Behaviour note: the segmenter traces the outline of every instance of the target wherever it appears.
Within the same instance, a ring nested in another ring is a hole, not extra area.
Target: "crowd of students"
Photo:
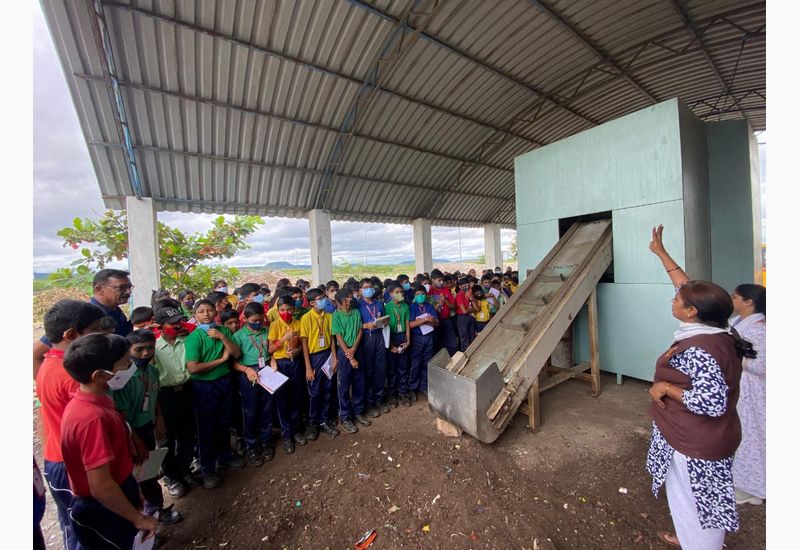
[[[404,274],[382,281],[375,277],[311,287],[307,281],[279,280],[274,295],[266,284],[246,283],[229,294],[227,282],[218,280],[204,298],[189,288],[174,298],[165,290],[153,294],[151,307],[134,308],[129,320],[118,306],[128,302],[132,288],[128,272],[105,269],[95,275],[91,302],[61,300],[44,317],[45,336],[33,346],[34,375],[44,431],[44,478],[56,504],[65,548],[130,548],[140,529],[153,536],[157,522],[169,524],[182,520],[181,513],[165,505],[161,485],[155,478],[137,482],[133,475],[134,465],[144,463],[157,447],[168,448],[161,468],[166,489],[176,500],[195,487],[216,488],[221,482],[219,471],[262,465],[274,457],[273,428],[279,429],[283,449],[288,455],[323,433],[335,438],[342,430],[351,434],[401,405],[408,407],[427,391],[427,362],[443,347],[451,355],[466,348],[517,288],[517,273],[496,268],[482,273],[444,273],[437,269],[410,278]],[[263,368],[282,373],[287,379],[273,394],[258,382]],[[35,523],[35,541],[43,548],[41,532]]]

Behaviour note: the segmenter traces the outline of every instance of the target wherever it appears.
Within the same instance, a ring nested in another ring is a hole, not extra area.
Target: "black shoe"
[[[395,397],[390,397],[388,400],[388,405],[392,408],[397,408],[398,406],[398,399]]]
[[[339,421],[338,417],[334,416],[328,420],[327,424],[332,427],[337,427],[339,423]]]
[[[265,462],[270,462],[274,457],[275,452],[272,444],[268,444],[262,447],[262,457]]]
[[[158,522],[167,525],[171,525],[175,524],[179,522],[183,519],[183,515],[179,512],[173,509],[174,504],[167,507],[162,509],[159,513]]]
[[[219,462],[216,469],[223,471],[228,470],[241,469],[245,467],[245,462],[244,458],[237,454],[234,454],[230,460],[226,462]]]
[[[417,401],[417,397],[418,399],[417,392],[415,391],[410,391],[408,395],[408,396],[412,403],[418,402]]]
[[[308,425],[305,431],[305,438],[309,441],[313,441],[317,439],[319,435],[319,427],[312,425]]]
[[[306,438],[303,434],[299,432],[295,432],[294,435],[294,440],[298,445],[302,446],[306,444],[307,443],[307,439]]]
[[[187,489],[184,483],[179,480],[171,480],[167,482],[167,486],[170,496],[176,499],[183,497],[186,493]]]
[[[263,465],[264,461],[261,453],[255,448],[252,448],[247,451],[246,455],[247,461],[251,466],[257,467]]]
[[[400,402],[403,406],[407,407],[411,407],[412,403],[408,395],[409,394],[402,394],[400,397]]]
[[[366,415],[370,418],[377,418],[381,416],[380,412],[375,408],[371,407],[367,410]]]
[[[216,488],[220,485],[221,481],[219,475],[215,474],[210,474],[206,475],[203,475],[203,484],[206,489],[212,489]]]
[[[360,425],[365,426],[369,426],[371,425],[371,421],[369,419],[362,415],[357,414],[356,416],[356,420]]]
[[[341,421],[341,426],[344,431],[349,434],[354,434],[358,432],[358,428],[355,426],[351,420],[345,420]]]
[[[293,454],[295,451],[295,445],[293,439],[287,438],[282,440],[283,444],[283,447],[286,454]]]
[[[339,430],[330,426],[326,423],[322,423],[321,425],[320,423],[319,429],[333,438],[334,438],[340,434]]]
[[[389,413],[390,409],[386,404],[382,403],[377,403],[376,406],[377,410],[381,412],[379,413],[385,414]]]
[[[192,474],[190,473],[183,477],[184,484],[191,488],[198,487],[202,484],[202,474]]]

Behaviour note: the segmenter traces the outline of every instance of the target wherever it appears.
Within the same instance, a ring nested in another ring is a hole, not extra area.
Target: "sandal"
[[[661,540],[669,545],[677,548],[681,548],[677,536],[665,531],[659,531],[657,534]]]

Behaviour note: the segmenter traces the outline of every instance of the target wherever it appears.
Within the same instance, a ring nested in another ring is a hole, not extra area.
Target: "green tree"
[[[177,229],[158,222],[158,232],[160,256],[160,273],[161,287],[175,291],[186,287],[199,291],[211,288],[213,280],[220,278],[231,279],[239,275],[238,269],[220,265],[210,265],[202,262],[232,257],[237,253],[250,247],[245,241],[264,221],[258,216],[237,216],[227,221],[222,215],[214,219],[211,227],[207,232],[188,235]],[[64,239],[64,246],[80,249],[82,257],[71,264],[78,266],[74,273],[71,269],[62,269],[50,276],[50,280],[63,286],[75,286],[68,281],[84,278],[94,270],[103,269],[110,261],[127,259],[128,255],[128,236],[126,211],[108,211],[98,220],[75,218],[72,226],[61,229],[56,235]]]
[[[518,260],[518,254],[517,237],[516,233],[512,238],[509,251],[510,253],[509,261],[514,262]]]

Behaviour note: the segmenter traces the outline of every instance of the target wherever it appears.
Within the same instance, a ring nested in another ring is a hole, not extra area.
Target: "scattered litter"
[[[355,550],[364,550],[368,548],[374,541],[377,536],[377,532],[375,529],[371,529],[364,534],[355,544]]]
[[[446,468],[446,473],[448,476],[452,473],[452,469],[448,466]]]
[[[343,485],[344,483],[343,478],[339,478],[337,481],[339,485]]]
[[[302,487],[303,490],[308,490],[310,487],[310,485],[308,484],[304,484]]]
[[[224,542],[219,544],[220,547],[226,547],[228,544],[228,542]]]
[[[583,497],[579,497],[579,499],[580,501],[585,503],[586,502],[587,502],[585,498]]]
[[[295,502],[295,507],[298,508],[302,506],[301,500],[300,502],[299,500]]]
[[[274,477],[273,479],[270,479],[269,484],[273,484],[275,481]]]
[[[627,494],[628,490],[628,489],[624,487],[620,487],[619,489],[619,493],[623,494]]]
[[[475,514],[476,513],[481,513],[485,512],[485,508],[479,506],[474,509]]]
[[[478,541],[478,536],[473,532],[471,532],[469,539],[473,541]]]
[[[398,463],[396,466],[396,468],[400,468],[400,464]]]
[[[260,540],[263,542],[265,542],[269,540],[269,535],[265,536]]]
[[[357,446],[358,444],[358,442],[354,442],[352,446],[353,447]]]
[[[387,510],[389,511],[387,512],[392,513],[396,512],[401,509],[398,506],[394,505],[392,507]]]
[[[638,543],[644,538],[642,534],[638,534],[638,535],[633,542],[636,543]]]
[[[643,513],[639,514],[640,516],[641,517],[645,519],[649,516],[648,515],[647,513]]]
[[[378,449],[382,448],[382,443],[378,443],[377,447]]]
[[[425,524],[422,528],[422,531],[426,533],[430,532],[431,530],[430,526],[429,524]]]
[[[393,460],[394,459],[390,456],[387,457],[388,461],[392,462]]]
[[[568,509],[568,503],[564,503],[564,508],[565,510]]]
[[[388,523],[383,526],[390,529],[397,531],[397,527],[395,525],[389,524]]]
[[[459,449],[462,447],[459,444],[455,444],[454,447],[455,449]]]
[[[433,498],[432,505],[437,503],[435,502],[442,496],[439,494],[438,493],[434,499]]]
[[[385,451],[381,451],[381,454],[385,455],[388,453]]]
[[[370,479],[370,474],[368,473],[358,473],[357,477],[360,479]]]

